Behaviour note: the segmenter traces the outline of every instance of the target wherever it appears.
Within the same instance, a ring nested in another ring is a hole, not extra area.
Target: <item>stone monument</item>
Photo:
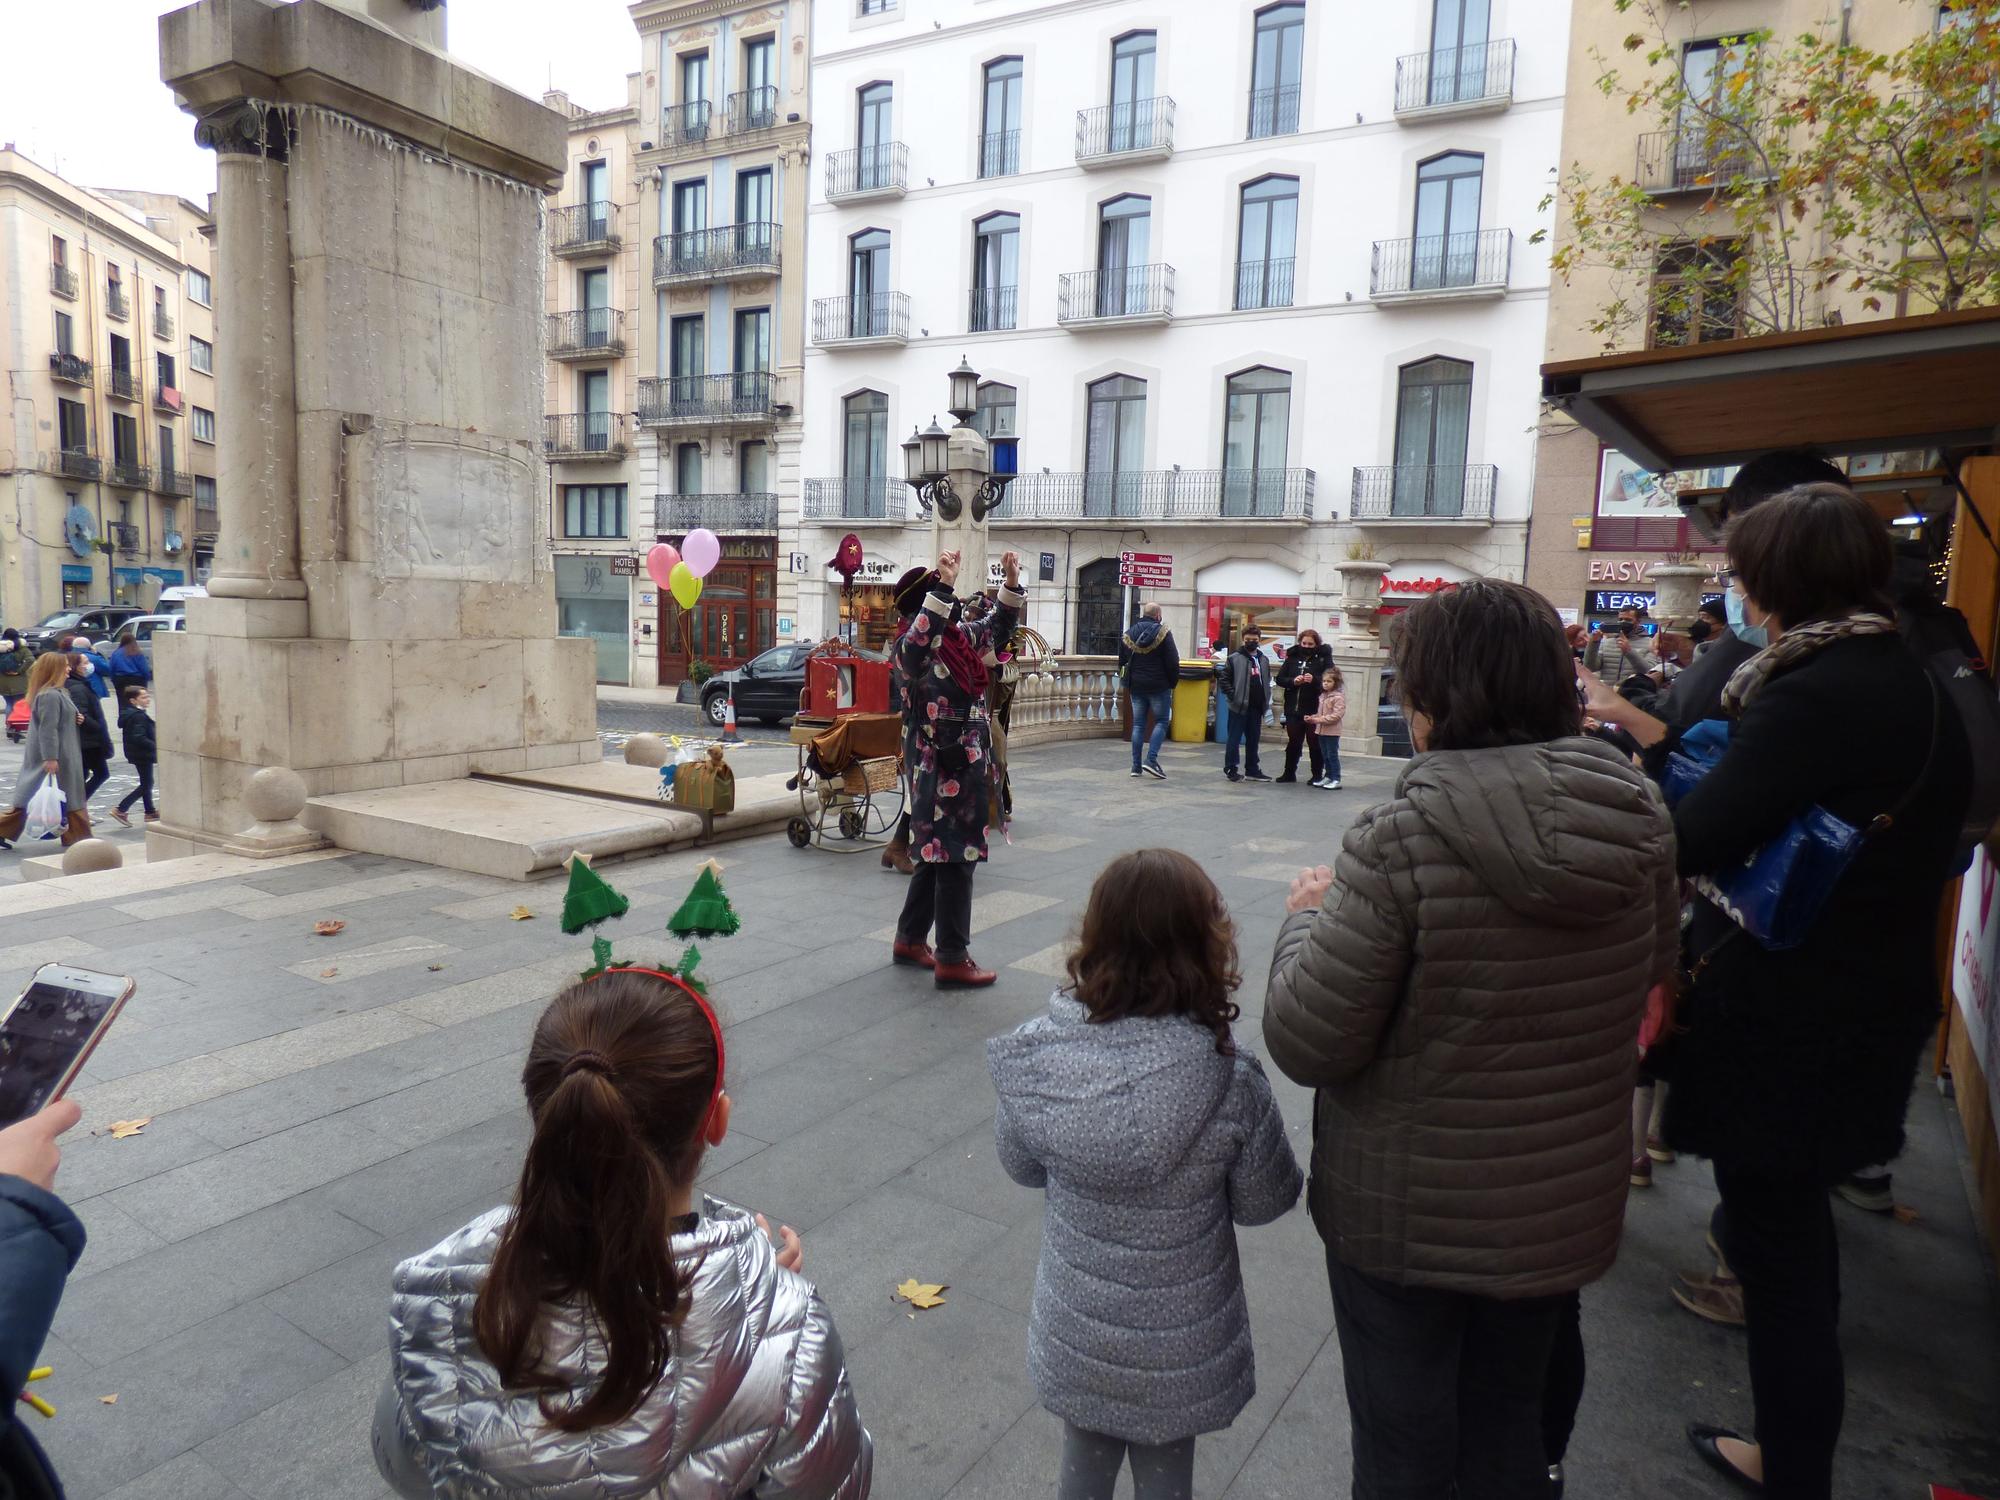
[[[217,158],[218,535],[207,598],[191,601],[186,632],[160,638],[158,657],[163,822],[149,829],[149,846],[166,857],[210,846],[248,854],[296,851],[302,831],[250,788],[267,767],[296,773],[310,797],[597,761],[593,643],[559,638],[542,506],[542,197],[562,181],[566,148],[562,118],[448,57],[442,0],[203,0],[160,18],[161,73]]]

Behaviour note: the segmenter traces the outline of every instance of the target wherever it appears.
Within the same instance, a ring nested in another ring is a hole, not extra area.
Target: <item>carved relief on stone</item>
[[[669,48],[677,48],[687,45],[715,39],[720,33],[719,27],[712,23],[702,25],[692,26],[680,31],[667,34],[666,43]]]
[[[530,582],[537,566],[535,512],[536,466],[528,450],[473,434],[417,424],[377,424],[372,461],[365,470],[369,494],[358,498],[373,521],[375,575],[381,580],[421,578],[484,583]]]

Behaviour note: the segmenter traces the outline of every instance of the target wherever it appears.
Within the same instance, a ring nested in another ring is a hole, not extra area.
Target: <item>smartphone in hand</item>
[[[27,1118],[63,1095],[136,987],[133,979],[50,963],[38,970],[25,991],[0,1016],[0,1129]]]

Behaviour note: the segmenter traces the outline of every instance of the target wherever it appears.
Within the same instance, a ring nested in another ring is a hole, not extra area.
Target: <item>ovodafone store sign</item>
[[[1436,563],[1397,562],[1383,579],[1381,590],[1383,597],[1410,600],[1451,590],[1470,580],[1474,575],[1448,564]]]

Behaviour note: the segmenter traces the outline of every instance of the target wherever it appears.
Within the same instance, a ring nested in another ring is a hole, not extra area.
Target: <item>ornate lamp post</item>
[[[927,430],[913,433],[902,445],[905,461],[905,481],[915,492],[919,506],[932,521],[931,556],[953,549],[961,553],[961,586],[971,590],[987,586],[987,520],[1004,502],[1006,491],[1017,472],[1016,437],[986,438],[971,423],[977,411],[978,375],[965,359],[950,375],[950,407],[956,425],[948,432],[933,422]]]

